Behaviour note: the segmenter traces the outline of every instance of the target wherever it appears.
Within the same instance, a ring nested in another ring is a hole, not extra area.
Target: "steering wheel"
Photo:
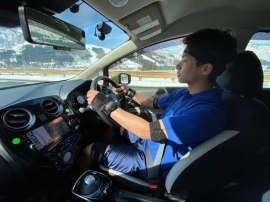
[[[90,90],[97,90],[97,85],[100,80],[103,80],[109,82],[112,86],[117,87],[117,85],[113,80],[108,77],[104,76],[99,76],[95,77],[92,81],[90,86]],[[111,126],[115,126],[118,125],[116,122],[104,113],[100,111],[96,111],[100,118],[106,123]],[[117,96],[114,97],[117,99]]]

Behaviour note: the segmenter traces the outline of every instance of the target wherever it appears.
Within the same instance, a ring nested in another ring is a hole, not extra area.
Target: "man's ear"
[[[213,68],[213,65],[211,63],[207,63],[203,65],[201,73],[203,75],[208,75],[212,72]]]

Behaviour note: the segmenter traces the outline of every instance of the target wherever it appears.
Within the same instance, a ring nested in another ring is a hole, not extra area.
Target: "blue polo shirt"
[[[215,87],[215,88],[194,94],[189,93],[188,89],[182,89],[176,90],[169,95],[158,99],[158,104],[164,111],[160,118],[164,125],[168,136],[160,167],[160,178],[164,180],[172,167],[180,158],[199,144],[215,135],[224,129],[227,118],[227,109],[225,103],[220,99],[223,91],[220,87]],[[147,140],[153,161],[154,161],[156,154],[160,144],[149,140]],[[178,104],[180,100],[182,100],[180,106]]]

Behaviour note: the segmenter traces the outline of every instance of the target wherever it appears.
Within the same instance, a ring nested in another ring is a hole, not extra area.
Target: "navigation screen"
[[[27,133],[27,135],[33,143],[38,150],[40,150],[44,148],[45,146],[58,139],[65,134],[70,131],[70,130],[67,124],[62,117],[59,117],[54,120],[48,123],[47,124],[36,129]]]

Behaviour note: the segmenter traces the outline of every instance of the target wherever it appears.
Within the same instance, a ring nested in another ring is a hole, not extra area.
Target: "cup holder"
[[[112,187],[112,181],[105,175],[99,172],[90,170],[87,170],[80,176],[74,185],[72,189],[72,194],[77,198],[82,199],[87,201],[96,200],[104,200],[110,191]]]

